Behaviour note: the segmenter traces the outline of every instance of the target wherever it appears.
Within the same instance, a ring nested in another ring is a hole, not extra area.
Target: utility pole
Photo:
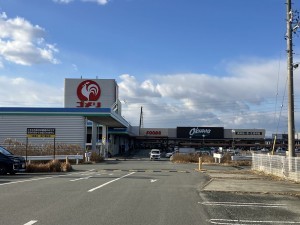
[[[141,106],[140,116],[139,127],[139,136],[141,133],[141,129],[143,126],[143,107]]]
[[[293,68],[294,70],[293,63],[293,30],[294,32],[293,24],[294,20],[293,17],[293,13],[291,5],[292,5],[291,0],[287,0],[286,4],[287,10],[287,32],[286,36],[287,44],[287,58],[288,80],[288,156],[290,157],[294,157],[295,155],[295,132],[294,111],[294,94],[293,75]]]

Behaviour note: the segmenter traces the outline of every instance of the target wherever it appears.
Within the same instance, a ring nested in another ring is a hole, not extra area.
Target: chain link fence
[[[290,180],[298,182],[300,182],[300,157],[291,157],[275,155],[259,154],[252,153],[252,170],[261,171],[265,173],[270,174]]]

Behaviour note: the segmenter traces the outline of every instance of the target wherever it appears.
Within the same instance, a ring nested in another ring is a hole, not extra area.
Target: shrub
[[[66,162],[62,162],[64,163],[61,163],[61,170],[64,172],[68,172],[72,171],[72,167],[70,163]]]
[[[172,162],[185,163],[198,163],[199,161],[199,157],[203,158],[202,159],[202,162],[207,163],[212,163],[214,160],[212,156],[204,155],[200,156],[197,154],[174,154],[171,159]]]
[[[61,165],[60,161],[56,160],[51,161],[48,165],[49,165],[49,171],[54,172],[61,172]]]
[[[53,161],[46,163],[37,163],[27,164],[26,171],[29,172],[67,172],[72,170],[72,168],[71,164],[67,162],[63,162],[63,163],[57,160],[53,160]]]
[[[49,166],[48,168],[47,164],[43,164],[42,163],[38,164],[28,164],[26,168],[26,172],[32,173],[39,172],[50,172],[49,170]]]
[[[104,159],[100,154],[99,156],[96,152],[92,152],[91,154],[90,161],[96,162],[96,163],[104,161]]]
[[[231,154],[227,153],[225,153],[221,159],[221,163],[231,163],[232,162],[231,158]]]

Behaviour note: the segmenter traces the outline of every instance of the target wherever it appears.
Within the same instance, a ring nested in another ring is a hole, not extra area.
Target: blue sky
[[[286,42],[284,38],[286,31],[286,11],[285,0],[98,0],[0,0],[1,14],[0,33],[0,106],[63,107],[63,87],[65,78],[103,78],[116,79],[120,87],[120,98],[123,103],[123,115],[133,125],[138,125],[140,108],[143,105],[145,127],[209,126],[223,126],[228,129],[247,128],[265,128],[269,134],[276,132],[287,133],[286,88]],[[300,120],[297,113],[300,91],[296,90],[299,72],[295,69],[295,113],[296,121]],[[295,35],[294,41],[295,63],[300,53],[299,38]],[[293,8],[300,10],[300,3],[295,1]],[[296,131],[299,126],[300,122],[296,122]]]

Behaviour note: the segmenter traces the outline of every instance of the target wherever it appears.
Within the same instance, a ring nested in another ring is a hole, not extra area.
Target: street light
[[[203,133],[202,138],[203,136],[203,141],[202,144],[204,148],[204,141],[205,135]]]
[[[232,133],[232,147],[234,150],[234,140],[235,134],[235,130],[233,128]]]

